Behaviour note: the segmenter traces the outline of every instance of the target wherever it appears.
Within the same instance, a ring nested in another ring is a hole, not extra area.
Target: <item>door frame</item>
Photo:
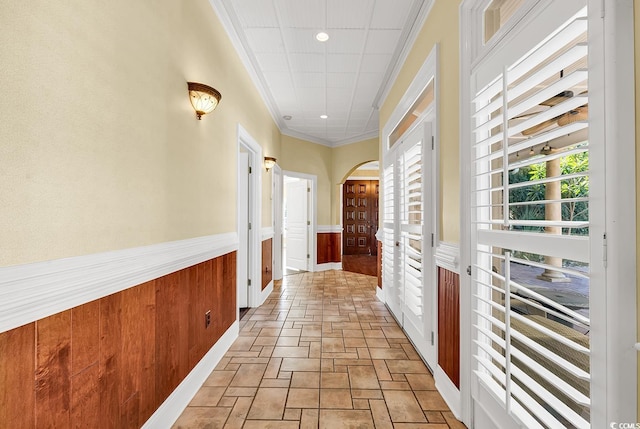
[[[317,256],[317,184],[318,180],[316,175],[309,174],[287,170],[282,170],[282,177],[288,176],[310,181],[310,191],[308,194],[308,213],[310,214],[311,224],[308,231],[309,235],[308,245],[309,257],[308,271],[313,272],[318,271]]]
[[[252,227],[248,231],[249,243],[247,251],[248,263],[248,274],[247,278],[251,280],[251,285],[248,292],[248,301],[249,307],[257,307],[263,303],[266,296],[263,296],[261,288],[261,248],[261,243],[262,239],[261,232],[262,206],[262,148],[243,126],[239,124],[237,126],[237,154],[243,149],[249,154],[249,163],[251,171],[249,177],[249,222]],[[239,214],[237,210],[236,217],[236,228],[239,230],[241,226],[239,223]],[[238,194],[237,209],[239,205],[240,190],[238,187]],[[242,242],[237,251],[241,251]],[[242,267],[237,267],[238,271]]]
[[[272,214],[274,234],[273,243],[273,280],[281,280],[283,276],[282,244],[283,244],[283,192],[283,171],[280,166],[276,164],[272,169]]]
[[[636,237],[636,178],[635,154],[634,27],[633,0],[586,0],[589,11],[589,94],[590,108],[589,129],[590,138],[609,142],[604,151],[606,178],[605,182],[606,214],[596,229],[606,231],[606,239],[602,235],[593,237],[597,244],[592,246],[592,263],[603,263],[605,267],[604,281],[607,286],[600,291],[592,289],[590,311],[594,327],[591,348],[599,361],[606,360],[606,373],[592,373],[592,404],[605,404],[592,411],[592,427],[608,427],[611,421],[635,422],[637,418],[637,353],[634,346],[637,340],[636,326],[637,314],[636,294],[637,290],[636,255],[637,240],[625,237]],[[486,45],[487,52],[479,52],[475,42],[482,33],[483,2],[463,0],[460,6],[460,205],[460,259],[462,272],[471,264],[472,228],[470,214],[470,170],[471,154],[467,143],[472,140],[471,121],[471,78],[473,69],[482,58],[491,58],[493,48],[518,35],[505,33],[500,35],[501,40]],[[469,427],[486,422],[486,415],[476,419],[471,392],[471,303],[471,276],[462,274],[460,280],[461,296],[461,371],[462,421]],[[553,3],[551,0],[529,0],[525,6],[528,13],[519,18],[525,21]],[[508,428],[509,422],[495,422]],[[617,184],[624,183],[624,189]]]
[[[345,228],[344,217],[344,187],[347,181],[351,180],[352,181],[362,180],[363,181],[377,181],[379,186],[381,185],[381,181],[379,176],[353,176],[352,177],[350,173],[339,185],[340,211],[340,222],[339,226],[341,235],[340,242],[340,252],[341,260],[344,255],[344,232]],[[358,164],[352,171],[353,172],[357,170],[361,166],[369,163],[376,160],[372,160]],[[377,239],[378,238],[374,237],[374,242],[376,246],[376,253],[377,251]],[[378,217],[378,229],[380,229],[380,214]],[[377,210],[380,211],[380,205]]]

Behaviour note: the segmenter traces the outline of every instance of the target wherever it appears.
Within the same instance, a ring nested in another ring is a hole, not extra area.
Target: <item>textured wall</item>
[[[3,2],[0,18],[0,92],[0,116],[4,125],[0,129],[0,203],[0,233],[3,243],[0,253],[0,266],[55,259],[232,231],[236,229],[236,181],[237,123],[241,123],[270,155],[279,157],[280,134],[207,0],[138,2],[119,0],[104,2],[28,2],[10,0]],[[186,81],[207,83],[221,91],[223,99],[218,109],[198,122],[188,100]],[[271,225],[271,199],[264,198],[263,225]],[[264,183],[265,192],[270,190],[270,183]]]

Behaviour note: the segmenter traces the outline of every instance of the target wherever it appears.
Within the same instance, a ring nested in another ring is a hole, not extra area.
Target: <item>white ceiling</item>
[[[377,106],[386,95],[387,85],[396,77],[397,69],[423,22],[433,0],[210,0],[260,91],[282,133],[329,146],[337,146],[378,136],[379,127]],[[320,31],[328,32],[330,39],[324,43],[316,40],[315,35]],[[319,117],[324,114],[328,115],[327,120]]]

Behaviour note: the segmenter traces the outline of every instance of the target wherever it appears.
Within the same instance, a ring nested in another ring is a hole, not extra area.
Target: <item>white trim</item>
[[[272,170],[272,217],[274,225],[273,260],[273,272],[274,280],[282,279],[283,273],[282,248],[283,206],[282,208],[283,194],[283,180],[282,169],[277,163]]]
[[[386,296],[384,291],[379,284],[377,288],[376,286],[376,296],[378,300],[384,303],[386,303]]]
[[[436,388],[443,398],[456,418],[461,419],[461,395],[460,391],[453,383],[439,365],[437,365],[433,373]]]
[[[206,380],[235,340],[239,335],[239,322],[236,320],[186,377],[145,423],[142,427],[143,429],[170,428],[176,421]]]
[[[315,269],[314,271],[318,272],[334,270],[342,270],[342,265],[341,261],[336,263],[332,263],[316,264]]]
[[[460,274],[460,252],[459,245],[455,243],[439,242],[436,248],[435,255],[435,259],[436,265],[455,273]]]
[[[311,185],[310,187],[311,191],[309,212],[311,216],[311,222],[309,234],[309,244],[308,242],[310,258],[309,265],[309,270],[313,271],[317,266],[317,195],[318,179],[316,175],[309,174],[286,170],[283,170],[283,177],[285,176],[294,177],[310,181]]]
[[[340,225],[318,225],[317,228],[317,233],[342,233],[342,226]]]
[[[262,305],[268,297],[273,291],[274,285],[274,280],[272,279],[267,286],[263,289],[261,289],[261,283],[258,288],[262,290],[259,290],[259,300],[260,304],[258,305]]]
[[[425,0],[419,7],[417,13],[413,12],[416,17],[410,30],[406,36],[402,51],[391,62],[394,66],[386,71],[383,81],[373,103],[374,107],[379,110],[384,103],[397,79],[409,56],[419,35],[422,30],[436,0]]]
[[[379,137],[379,130],[376,130],[365,133],[350,138],[333,143],[331,147],[335,148],[361,142],[367,140]]]
[[[262,241],[264,241],[270,239],[274,237],[274,228],[272,227],[262,227],[261,232],[261,237]]]
[[[9,330],[146,282],[225,254],[238,249],[238,235],[234,232],[229,233],[195,238],[121,250],[15,266],[0,268],[0,333]]]
[[[375,180],[379,181],[380,180],[380,176],[349,176],[345,181],[345,182],[349,180]]]
[[[262,148],[259,144],[239,122],[237,125],[237,151],[240,152],[241,147],[245,148],[249,154],[250,165],[253,171],[249,178],[250,197],[249,222],[254,226],[260,225],[262,218],[262,175],[263,155]],[[249,241],[250,245],[248,250],[249,264],[248,279],[251,279],[252,284],[260,284],[262,275],[261,258],[261,228],[253,227],[249,232]],[[250,307],[257,307],[262,304],[261,296],[259,290],[261,288],[252,286],[249,290],[248,302]],[[239,216],[238,210],[236,210],[236,217]]]

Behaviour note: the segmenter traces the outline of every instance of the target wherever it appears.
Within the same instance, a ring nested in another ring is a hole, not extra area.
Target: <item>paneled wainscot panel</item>
[[[236,315],[236,253],[232,252],[216,258],[0,334],[0,426],[14,428],[61,427],[140,428],[233,323]],[[204,322],[207,310],[211,313],[209,326]]]

